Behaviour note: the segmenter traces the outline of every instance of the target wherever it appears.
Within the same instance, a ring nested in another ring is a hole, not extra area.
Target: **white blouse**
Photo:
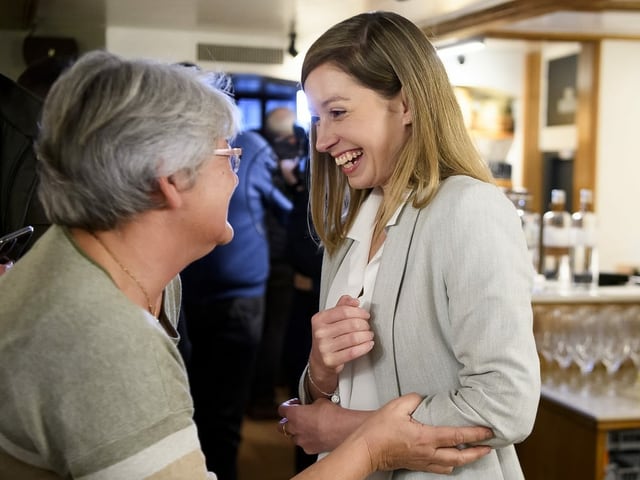
[[[326,308],[335,306],[341,296],[346,294],[360,299],[360,306],[367,310],[370,305],[374,287],[381,261],[384,243],[380,247],[372,259],[368,260],[376,216],[383,197],[382,189],[375,188],[363,203],[347,236],[353,241],[330,286],[327,298]],[[345,365],[339,377],[338,389],[341,407],[358,410],[375,410],[381,407],[369,355],[365,355]],[[395,224],[398,216],[404,206],[404,202],[398,208],[386,225],[387,229]],[[367,478],[371,480],[388,478],[391,472],[379,472]],[[375,323],[375,318],[371,317],[369,321]]]

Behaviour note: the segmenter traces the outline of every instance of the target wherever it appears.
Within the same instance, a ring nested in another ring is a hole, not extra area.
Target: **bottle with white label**
[[[540,214],[531,210],[531,196],[526,189],[522,188],[512,192],[512,200],[516,208],[516,210],[520,218],[532,264],[537,273],[539,266],[540,222]]]
[[[580,209],[572,214],[572,228],[571,269],[573,273],[573,282],[577,285],[586,285],[597,284],[598,278],[597,251],[597,219],[593,209],[593,195],[591,189],[580,189]]]
[[[551,191],[551,201],[549,211],[545,212],[542,218],[542,251],[541,272],[548,280],[555,280],[562,284],[571,284],[572,276],[570,270],[571,222],[571,215],[566,209],[566,194],[564,190],[555,189]]]

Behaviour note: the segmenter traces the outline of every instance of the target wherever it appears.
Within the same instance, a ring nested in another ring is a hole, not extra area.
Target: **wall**
[[[21,74],[25,67],[25,64],[22,57],[22,43],[25,36],[26,32],[15,30],[0,30],[0,73],[14,80]]]
[[[640,269],[640,222],[638,218],[638,200],[637,195],[640,185],[640,148],[638,144],[638,136],[640,121],[640,96],[638,90],[640,83],[640,41],[617,41],[609,40],[602,43],[601,60],[596,187],[595,210],[599,217],[601,241],[600,246],[600,265],[602,271],[611,271],[620,265],[634,265]]]
[[[284,63],[275,65],[213,62],[197,60],[197,43],[203,43],[272,48],[283,48],[283,39],[276,36],[253,35],[248,38],[246,34],[229,32],[221,33],[213,33],[196,31],[131,28],[125,27],[112,26],[107,28],[106,37],[106,48],[112,52],[130,58],[145,56],[173,62],[184,61],[189,61],[197,63],[204,68],[229,73],[238,73],[245,72],[261,74],[274,77],[294,80],[298,80],[302,55],[294,58],[285,53]]]
[[[442,58],[452,85],[493,89],[515,98],[514,109],[515,132],[512,145],[507,154],[506,161],[512,165],[512,181],[514,186],[522,186],[522,129],[517,127],[522,124],[522,115],[521,100],[524,78],[524,65],[525,47],[519,42],[509,42],[487,39],[487,49],[465,55],[463,64],[455,57]]]

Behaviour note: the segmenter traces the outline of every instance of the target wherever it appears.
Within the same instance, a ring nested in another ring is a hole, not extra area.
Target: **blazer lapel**
[[[320,309],[323,310],[334,306],[336,305],[326,305],[328,295],[331,283],[335,277],[353,241],[352,239],[347,238],[337,251],[334,256],[330,257],[328,254],[324,253],[323,259],[322,274],[320,285]]]
[[[408,255],[419,211],[412,206],[409,202],[399,215],[396,225],[389,228],[389,233],[385,242],[380,266],[375,285],[370,311],[373,321],[372,325],[375,335],[375,344],[370,354],[378,389],[379,401],[383,404],[400,395],[395,364],[395,348],[393,331],[394,327],[396,306],[407,263],[409,259]]]

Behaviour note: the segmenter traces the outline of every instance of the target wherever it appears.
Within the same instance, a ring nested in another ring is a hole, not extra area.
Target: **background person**
[[[282,363],[283,347],[292,306],[294,274],[288,240],[291,226],[288,218],[284,223],[280,212],[276,209],[271,208],[266,210],[265,220],[269,244],[269,273],[266,292],[263,333],[257,360],[248,414],[252,419],[277,419],[276,385],[281,384],[283,373]],[[294,111],[285,107],[278,107],[268,112],[261,133],[271,146],[276,156],[276,165],[272,172],[273,185],[286,195],[290,203],[294,201],[296,179],[293,173],[299,162],[308,152],[308,139],[303,128],[295,124],[296,116]]]
[[[233,145],[242,149],[242,160],[238,171],[239,183],[231,198],[228,218],[234,229],[234,239],[192,263],[182,271],[183,291],[183,305],[187,330],[191,343],[190,359],[187,365],[195,411],[195,420],[208,468],[216,472],[221,480],[235,480],[237,476],[237,459],[241,436],[242,422],[248,403],[263,331],[265,293],[269,269],[269,249],[265,221],[266,210],[270,210],[278,214],[281,222],[285,222],[292,204],[272,182],[272,170],[277,168],[275,156],[269,144],[258,133],[247,131],[239,134],[233,141]]]
[[[321,287],[320,312],[312,318],[313,340],[308,366],[301,379],[300,394],[303,404],[286,410],[288,431],[308,453],[332,450],[376,409],[393,398],[413,390],[424,398],[411,416],[428,425],[485,425],[495,432],[492,454],[455,472],[458,479],[517,479],[523,477],[513,444],[524,440],[533,427],[540,391],[539,365],[532,330],[531,293],[533,274],[517,213],[505,195],[497,188],[468,135],[454,93],[436,51],[419,28],[405,18],[387,11],[356,15],[327,30],[309,49],[303,63],[301,79],[312,113],[311,208],[315,227],[325,250]],[[419,475],[400,470],[391,474],[380,473],[370,478],[436,478],[434,469]]]

